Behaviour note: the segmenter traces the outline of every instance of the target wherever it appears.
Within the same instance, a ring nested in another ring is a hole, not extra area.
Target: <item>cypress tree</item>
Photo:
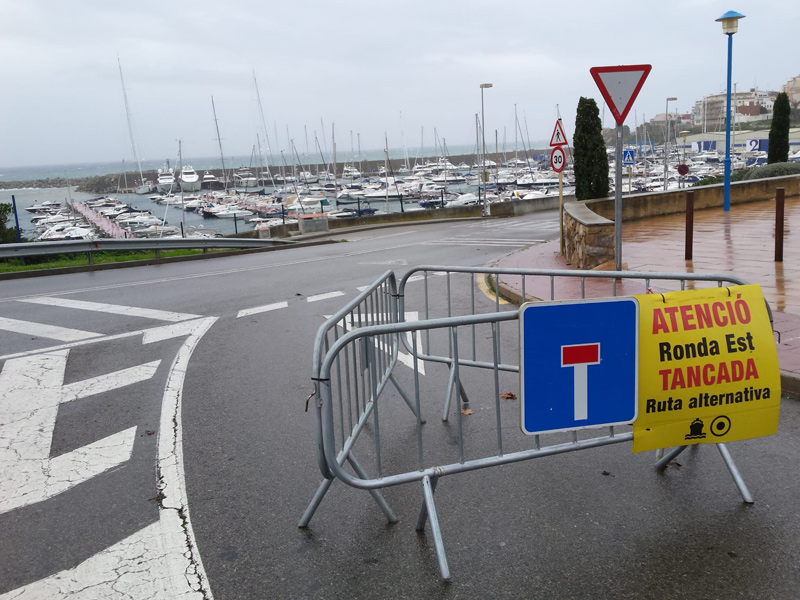
[[[608,174],[608,157],[602,133],[602,125],[599,114],[599,109],[594,99],[581,97],[578,104],[574,137],[574,168],[576,189],[575,193],[577,200],[583,200],[607,197],[609,189]]]
[[[768,164],[779,162],[787,162],[789,150],[789,136],[791,107],[789,101],[788,96],[784,91],[778,94],[773,107],[773,118],[768,140]]]

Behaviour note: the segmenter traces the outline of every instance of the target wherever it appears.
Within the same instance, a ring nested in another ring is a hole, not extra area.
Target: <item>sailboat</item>
[[[121,81],[128,128],[133,155],[138,167],[140,176],[139,183],[134,190],[135,193],[141,195],[148,194],[156,189],[152,181],[145,180],[143,174],[140,161],[136,149],[128,100],[121,67],[121,63],[118,56],[118,62]]]

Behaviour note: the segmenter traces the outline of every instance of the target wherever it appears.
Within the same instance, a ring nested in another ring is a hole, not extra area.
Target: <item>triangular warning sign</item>
[[[618,126],[622,125],[652,67],[648,65],[629,65],[627,66],[599,67],[590,68],[590,72],[614,117]]]
[[[556,122],[549,146],[554,147],[565,145],[568,143],[560,120],[559,118]]]

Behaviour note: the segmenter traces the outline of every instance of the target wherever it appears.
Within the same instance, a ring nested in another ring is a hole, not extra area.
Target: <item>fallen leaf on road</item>
[[[516,399],[516,395],[515,394],[511,392],[506,392],[508,393],[501,394],[500,398],[503,399]]]
[[[471,415],[475,412],[471,409],[467,408],[462,408],[461,410],[461,414],[464,415]]]
[[[610,472],[606,471],[602,471],[602,475],[607,476],[613,476]]]

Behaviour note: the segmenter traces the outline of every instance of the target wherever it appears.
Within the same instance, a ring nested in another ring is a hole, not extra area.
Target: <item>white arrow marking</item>
[[[105,313],[147,318],[164,321],[177,322],[198,318],[198,315],[126,306],[75,300],[53,297],[36,297],[18,300],[23,302],[53,306]]]
[[[102,334],[37,323],[7,318],[0,317],[0,330],[2,330],[66,342],[71,342],[100,337]]]
[[[136,430],[135,426],[54,458],[50,458],[52,436],[60,403],[129,385],[152,377],[160,361],[154,362],[64,386],[63,381],[69,349],[7,360],[0,375],[0,513],[47,499],[127,461],[131,456]]]

